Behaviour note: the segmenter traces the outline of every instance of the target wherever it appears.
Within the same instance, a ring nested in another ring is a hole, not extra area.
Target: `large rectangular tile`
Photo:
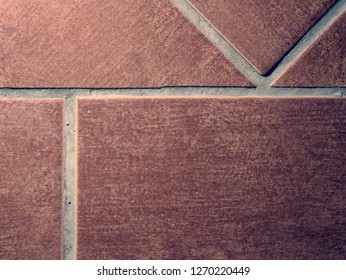
[[[0,100],[0,210],[0,259],[61,259],[62,205],[62,155],[63,135],[62,131],[63,121],[63,100],[21,100]]]
[[[346,255],[346,168],[346,103],[344,99],[319,98],[118,98],[114,99],[79,99],[78,104],[78,248],[78,259],[344,259]]]

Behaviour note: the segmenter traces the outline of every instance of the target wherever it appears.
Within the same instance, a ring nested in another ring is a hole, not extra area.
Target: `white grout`
[[[19,89],[14,90],[9,89],[0,91],[0,98],[11,98],[15,99],[22,98],[40,98],[44,99],[49,98],[65,98],[66,102],[75,102],[75,98],[82,97],[105,98],[121,96],[212,96],[232,96],[236,97],[247,96],[262,97],[266,96],[291,97],[297,96],[301,97],[305,96],[308,97],[317,96],[342,97],[346,95],[346,88],[331,87],[327,88],[281,88],[269,89],[261,87],[255,88],[220,87],[163,87],[164,88],[128,89],[76,89],[72,90],[50,89]],[[70,123],[69,130],[72,127]],[[71,105],[67,108],[71,109]]]
[[[65,105],[64,112],[65,110],[64,129],[64,191],[63,195],[64,199],[63,210],[63,259],[71,260],[76,258],[76,209],[77,205],[76,200],[77,195],[76,192],[76,172],[77,167],[76,150],[76,119],[75,115],[76,111],[76,97],[72,94],[65,97]]]

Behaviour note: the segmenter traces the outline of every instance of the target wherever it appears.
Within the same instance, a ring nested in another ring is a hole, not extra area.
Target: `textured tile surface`
[[[192,24],[187,21],[177,9],[172,7],[168,0],[131,0],[125,1],[99,0],[53,0],[49,1],[43,0],[30,1],[22,0],[2,0],[0,6],[0,87],[88,87],[108,88],[121,87],[197,86],[250,86],[251,84]]]
[[[344,99],[273,99],[269,98],[259,99],[131,99],[121,98],[105,100],[79,99],[78,136],[79,141],[78,218],[78,259],[282,259],[337,259],[346,257],[346,188],[345,160],[346,156],[346,104]]]
[[[231,43],[235,46],[245,58],[249,61],[263,74],[267,73],[275,64],[309,29],[336,0],[307,0],[303,1],[297,0],[216,0],[189,0],[225,37]]]
[[[274,84],[274,86],[322,87],[346,86],[346,12],[344,12],[336,21],[332,26],[328,28],[312,46],[307,50],[303,54]]]
[[[0,221],[0,259],[61,259],[62,173],[62,109],[63,105],[61,101],[53,100],[0,100]]]

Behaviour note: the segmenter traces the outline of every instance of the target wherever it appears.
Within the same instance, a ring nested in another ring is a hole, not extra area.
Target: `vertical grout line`
[[[74,259],[78,259],[78,253],[77,255],[78,249],[78,175],[79,177],[78,168],[78,147],[79,143],[78,141],[78,137],[79,129],[78,131],[79,119],[78,114],[79,110],[78,105],[78,97],[79,99],[78,93],[75,97],[75,109],[74,113],[75,121],[75,133],[74,137],[75,149],[75,165],[74,163],[75,171],[75,181],[74,179],[75,185],[75,190],[74,194],[75,194],[74,200],[75,202],[74,213],[75,217],[74,228],[74,249],[75,247]]]
[[[76,98],[73,92],[71,94],[65,97],[64,118],[65,123],[64,124],[64,185],[63,202],[64,200],[63,211],[63,259],[68,260],[76,259],[76,183],[76,141],[75,137],[76,133]]]

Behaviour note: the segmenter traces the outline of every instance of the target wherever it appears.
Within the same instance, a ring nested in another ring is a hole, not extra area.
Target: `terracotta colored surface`
[[[269,98],[259,99],[244,98],[236,99],[119,99],[98,100],[86,99],[79,100],[78,199],[78,259],[282,259],[346,259],[346,174],[345,170],[346,158],[346,103],[344,99],[273,99]]]
[[[336,2],[335,0],[288,0],[212,0],[189,0],[225,37],[232,44],[239,50],[241,54],[257,68],[260,73],[266,74],[275,64],[310,28],[328,9],[332,4]]]
[[[63,140],[62,133],[62,102],[55,100],[0,100],[0,221],[0,259],[61,259],[62,182],[62,144]]]
[[[2,0],[0,6],[0,87],[84,87],[88,88],[185,86],[249,86],[253,85],[189,22],[177,9],[172,7],[168,0],[136,0],[120,1],[106,0],[102,1],[94,0],[38,0],[34,1],[18,0]]]
[[[287,86],[310,87],[323,87],[346,86],[346,12],[344,12],[331,27],[326,30],[314,44],[310,46],[308,50],[274,83],[274,86]]]

